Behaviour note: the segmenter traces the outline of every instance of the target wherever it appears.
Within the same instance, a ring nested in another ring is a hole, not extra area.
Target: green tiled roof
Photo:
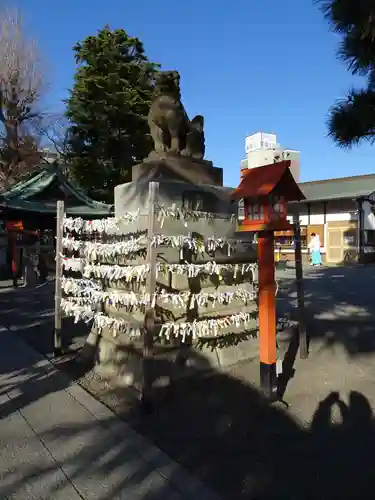
[[[113,213],[114,209],[113,205],[108,205],[104,203],[93,200],[87,196],[79,189],[74,186],[65,176],[57,164],[51,164],[42,169],[40,172],[26,180],[18,183],[0,196],[0,203],[8,209],[47,213],[56,213],[56,201],[39,201],[33,200],[33,197],[39,195],[56,181],[58,182],[64,192],[69,194],[69,197],[75,200],[74,206],[69,206],[69,203],[65,208],[67,213],[73,215],[101,216]]]
[[[370,174],[368,175],[364,175],[332,179],[308,182],[299,183],[299,186],[306,198],[303,202],[310,201],[328,200],[349,198],[353,199],[361,197],[365,197],[375,192],[375,174]]]

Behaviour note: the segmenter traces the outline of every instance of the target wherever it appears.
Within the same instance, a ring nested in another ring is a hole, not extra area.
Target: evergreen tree
[[[152,144],[147,123],[147,118],[153,91],[155,73],[160,66],[149,61],[145,54],[143,44],[139,39],[131,37],[122,29],[112,30],[107,26],[95,36],[90,36],[78,44],[74,48],[76,62],[79,66],[75,74],[74,85],[67,102],[67,116],[71,123],[68,132],[68,158],[73,176],[79,185],[87,191],[94,198],[105,201],[113,201],[113,190],[116,185],[127,180],[130,171],[135,162],[140,161],[149,154]]]
[[[338,57],[345,62],[349,71],[354,75],[359,75],[366,78],[365,85],[360,89],[351,89],[344,99],[337,102],[331,109],[328,124],[330,135],[339,146],[348,147],[358,144],[362,140],[375,141],[375,0],[318,0],[326,17],[334,31],[340,35],[342,39],[338,51]]]

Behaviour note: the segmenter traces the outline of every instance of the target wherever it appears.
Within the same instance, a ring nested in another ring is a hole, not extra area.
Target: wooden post
[[[61,302],[61,290],[62,268],[62,256],[63,248],[62,244],[63,232],[64,206],[64,201],[57,201],[56,233],[56,255],[55,259],[56,263],[55,286],[55,307],[54,330],[54,356],[57,357],[62,355],[62,338],[61,331],[62,325]]]
[[[363,199],[360,198],[356,200],[357,202],[358,217],[357,226],[357,238],[358,242],[357,243],[358,249],[357,254],[358,252],[358,262],[361,263],[364,261],[364,243],[363,220],[364,219],[363,212]]]
[[[13,286],[16,287],[18,286],[17,273],[18,269],[17,262],[17,236],[16,231],[13,231],[9,233],[11,245],[11,262],[12,274]]]
[[[143,373],[141,399],[142,403],[147,410],[151,410],[151,397],[152,373],[152,358],[155,316],[156,318],[155,309],[151,307],[146,312],[144,320],[142,372]],[[156,231],[156,206],[158,197],[159,183],[155,182],[150,182],[149,186],[148,209],[149,213],[148,222],[148,233],[147,258],[146,263],[150,268],[147,281],[146,291],[150,296],[152,303],[152,298],[156,290],[156,268],[157,248],[151,244],[154,235]]]
[[[295,266],[296,280],[297,296],[299,339],[300,359],[307,359],[308,355],[308,347],[306,327],[304,298],[303,279],[302,253],[301,250],[301,237],[300,232],[299,213],[294,218],[295,248]]]
[[[274,401],[278,399],[277,388],[277,378],[276,363],[277,359],[276,342],[276,299],[275,294],[276,290],[275,275],[274,242],[273,230],[260,232],[258,239],[259,295],[258,299],[259,305],[259,330],[260,352],[260,383],[262,391],[270,401]]]
[[[29,260],[30,262],[29,250],[25,244],[24,244],[22,248],[22,259],[23,279],[23,286],[25,287],[29,287],[30,285],[30,274],[29,269],[30,265]]]

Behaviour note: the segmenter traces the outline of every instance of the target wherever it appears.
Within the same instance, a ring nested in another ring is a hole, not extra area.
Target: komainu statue
[[[180,77],[178,71],[164,71],[157,75],[155,87],[155,96],[151,106],[148,118],[148,122],[152,138],[154,142],[154,150],[158,153],[163,153],[167,152],[184,156],[188,156],[198,159],[203,159],[205,154],[204,121],[203,116],[198,115],[190,121],[181,101],[180,88]]]

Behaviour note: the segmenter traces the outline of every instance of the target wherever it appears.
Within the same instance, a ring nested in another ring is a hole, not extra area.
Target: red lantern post
[[[258,296],[259,309],[260,374],[261,388],[270,401],[278,400],[278,392],[276,366],[277,357],[276,342],[276,296],[274,246],[274,231],[292,229],[293,227],[287,220],[287,211],[286,202],[305,199],[290,171],[290,161],[284,161],[249,170],[244,176],[239,186],[231,195],[233,200],[244,199],[245,218],[240,227],[240,231],[249,231],[258,233],[259,298]]]
[[[276,363],[277,359],[276,344],[276,299],[275,294],[276,290],[275,275],[274,246],[274,238],[273,231],[260,231],[258,238],[258,262],[259,270],[258,274],[259,288],[258,302],[259,306],[260,357],[260,382],[263,390],[269,399],[274,400],[277,395],[277,384]]]

